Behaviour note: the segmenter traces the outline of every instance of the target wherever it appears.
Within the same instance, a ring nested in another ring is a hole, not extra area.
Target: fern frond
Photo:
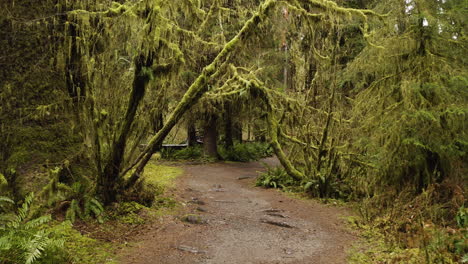
[[[4,196],[0,196],[0,203],[7,203],[14,204],[14,201],[13,200],[9,198]]]
[[[68,221],[69,219],[71,223],[74,223],[76,219],[76,213],[79,208],[76,200],[72,200],[69,207],[66,212],[66,218]]]
[[[26,249],[24,253],[25,264],[31,264],[41,257],[42,253],[45,249],[47,245],[48,235],[45,230],[39,230],[34,236],[34,238],[25,245],[24,244],[24,249]]]
[[[34,193],[31,193],[26,196],[22,205],[18,210],[17,217],[18,215],[18,222],[20,222],[26,219],[28,215],[29,211],[29,208],[34,198]]]
[[[63,183],[58,183],[57,186],[58,191],[61,191],[67,193],[72,193],[73,191],[73,189],[69,186]]]
[[[9,250],[12,246],[11,242],[8,236],[3,236],[1,237],[0,238],[0,250]]]
[[[100,222],[102,221],[102,217],[101,219],[99,219],[103,212],[104,212],[104,208],[100,202],[96,199],[95,198],[91,198],[89,202],[89,207],[91,211],[98,220]]]
[[[35,228],[40,226],[48,222],[52,219],[51,216],[52,215],[46,215],[42,216],[27,222],[24,226],[25,229],[27,230]]]
[[[11,213],[7,213],[3,214],[0,214],[0,231],[2,225],[7,225],[16,219],[16,215]]]

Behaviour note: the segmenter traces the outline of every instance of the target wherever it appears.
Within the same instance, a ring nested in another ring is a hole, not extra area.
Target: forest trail
[[[347,214],[347,210],[325,206],[313,201],[295,199],[275,190],[253,187],[255,178],[264,168],[260,161],[250,163],[222,163],[184,166],[185,172],[178,182],[178,191],[175,195],[187,205],[177,216],[165,216],[136,235],[136,242],[118,252],[120,263],[151,264],[155,263],[168,264],[190,264],[194,263],[213,264],[245,264],[300,263],[309,264],[322,263],[326,264],[346,263],[346,250],[356,237],[346,230],[340,217]],[[187,223],[180,219],[188,214],[193,214],[201,217],[188,220],[204,222],[200,224]],[[269,158],[262,161],[271,164],[277,163],[276,159]],[[274,224],[284,223],[292,227],[278,226]]]

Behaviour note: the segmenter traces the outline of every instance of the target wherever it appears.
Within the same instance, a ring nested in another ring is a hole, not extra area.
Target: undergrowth
[[[464,195],[459,183],[445,181],[439,184],[432,184],[420,194],[415,193],[411,188],[405,191],[389,190],[381,192],[373,197],[361,198],[351,201],[359,215],[348,218],[351,227],[358,230],[362,239],[350,253],[349,263],[422,263],[448,263],[468,263],[468,211]],[[310,188],[310,181],[295,181],[288,175],[282,167],[271,167],[265,164],[266,170],[257,177],[256,185],[268,188],[277,188],[287,192],[297,192],[306,193]]]
[[[222,160],[244,162],[254,161],[258,160],[262,158],[268,157],[273,155],[273,151],[269,144],[260,142],[248,142],[244,143],[235,143],[232,147],[228,148],[222,145],[218,146],[218,151],[220,156]],[[194,160],[204,162],[211,162],[216,160],[209,157],[206,157],[203,153],[203,146],[198,146],[188,147],[178,150],[167,148],[162,150],[161,153],[162,158],[168,160]]]
[[[246,143],[235,143],[231,148],[227,148],[223,146],[219,146],[218,150],[223,160],[235,161],[244,162],[254,161],[258,160],[262,158],[268,157],[273,155],[273,151],[269,144],[260,142],[250,142]]]
[[[260,174],[257,178],[256,182],[256,186],[259,186],[267,188],[277,188],[286,190],[293,187],[298,185],[298,182],[297,182],[287,174],[285,170],[280,166],[274,167],[264,164],[266,171]]]
[[[0,197],[1,210],[0,213],[0,262],[6,264],[23,263],[27,264],[38,263],[55,263],[64,262],[67,257],[66,251],[64,249],[64,239],[58,231],[61,226],[52,227],[47,224],[52,220],[51,215],[46,215],[34,217],[31,208],[34,198],[34,194],[30,193],[24,200],[21,205],[17,209],[12,199],[5,197]]]
[[[129,239],[128,230],[146,223],[158,215],[166,214],[177,208],[178,204],[172,197],[166,197],[168,189],[175,188],[174,180],[183,173],[181,168],[159,165],[153,160],[147,167],[139,183],[141,190],[134,190],[133,195],[141,194],[141,197],[136,197],[134,201],[124,201],[112,205],[104,211],[103,207],[93,195],[92,188],[84,182],[76,182],[70,185],[65,184],[59,181],[60,169],[56,168],[49,171],[49,182],[42,190],[40,195],[35,200],[33,194],[28,195],[18,206],[13,199],[0,195],[0,263],[10,264],[17,263],[116,263],[112,256],[116,249],[114,243]],[[0,174],[0,190],[4,193],[8,193],[8,181]],[[90,221],[93,215],[97,221]],[[53,213],[57,220],[53,220],[53,216],[49,212]]]
[[[356,206],[360,216],[348,219],[352,227],[359,230],[363,241],[351,251],[350,263],[461,263],[468,263],[468,232],[467,228],[468,214],[464,204],[464,198],[455,193],[449,200],[443,195],[444,201],[440,200],[441,192],[446,192],[447,186],[432,186],[416,197],[409,191],[402,192],[397,195],[391,193],[383,194],[382,196],[364,199]],[[452,211],[454,207],[458,203],[458,210]]]
[[[191,147],[187,147],[179,150],[168,148],[166,148],[162,149],[161,154],[162,158],[168,160],[194,160],[201,159],[203,156],[203,150],[201,146],[195,146]]]

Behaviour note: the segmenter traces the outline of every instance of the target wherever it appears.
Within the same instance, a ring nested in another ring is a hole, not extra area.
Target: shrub
[[[201,146],[192,146],[194,147],[189,147],[178,150],[167,148],[162,150],[161,153],[162,158],[170,160],[189,160],[198,159],[202,157],[203,155],[203,150]]]
[[[296,185],[298,184],[294,179],[289,176],[283,168],[279,166],[275,167],[271,167],[267,165],[264,165],[267,167],[267,171],[263,173],[261,173],[256,182],[256,186],[259,186],[267,188],[284,188]]]
[[[269,144],[260,142],[252,142],[248,143],[237,143],[231,148],[226,148],[222,146],[218,149],[221,156],[224,160],[246,162],[258,160],[272,155],[273,151]]]

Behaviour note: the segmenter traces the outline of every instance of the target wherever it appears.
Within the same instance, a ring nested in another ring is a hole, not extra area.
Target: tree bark
[[[217,149],[217,140],[218,136],[217,125],[217,118],[214,114],[210,114],[206,120],[205,127],[204,125],[203,149],[204,155],[212,158],[219,159],[219,155]]]
[[[187,143],[189,147],[192,147],[197,145],[197,140],[195,124],[191,121],[188,122],[187,131]]]
[[[132,90],[123,125],[117,139],[114,143],[108,160],[103,170],[100,174],[98,180],[98,193],[102,198],[103,203],[106,205],[116,201],[119,192],[122,186],[121,178],[119,176],[121,169],[127,141],[134,118],[139,105],[144,96],[146,87],[150,79],[147,75],[143,74],[143,69],[146,67],[151,67],[153,63],[152,55],[150,53],[149,58],[141,55],[135,60],[135,70]]]
[[[234,140],[239,141],[237,142],[242,143],[242,123],[243,122],[239,121],[235,123],[234,122],[233,128]]]
[[[234,144],[233,141],[233,131],[232,114],[231,107],[229,103],[228,102],[225,106],[225,144],[226,148],[232,148]]]

